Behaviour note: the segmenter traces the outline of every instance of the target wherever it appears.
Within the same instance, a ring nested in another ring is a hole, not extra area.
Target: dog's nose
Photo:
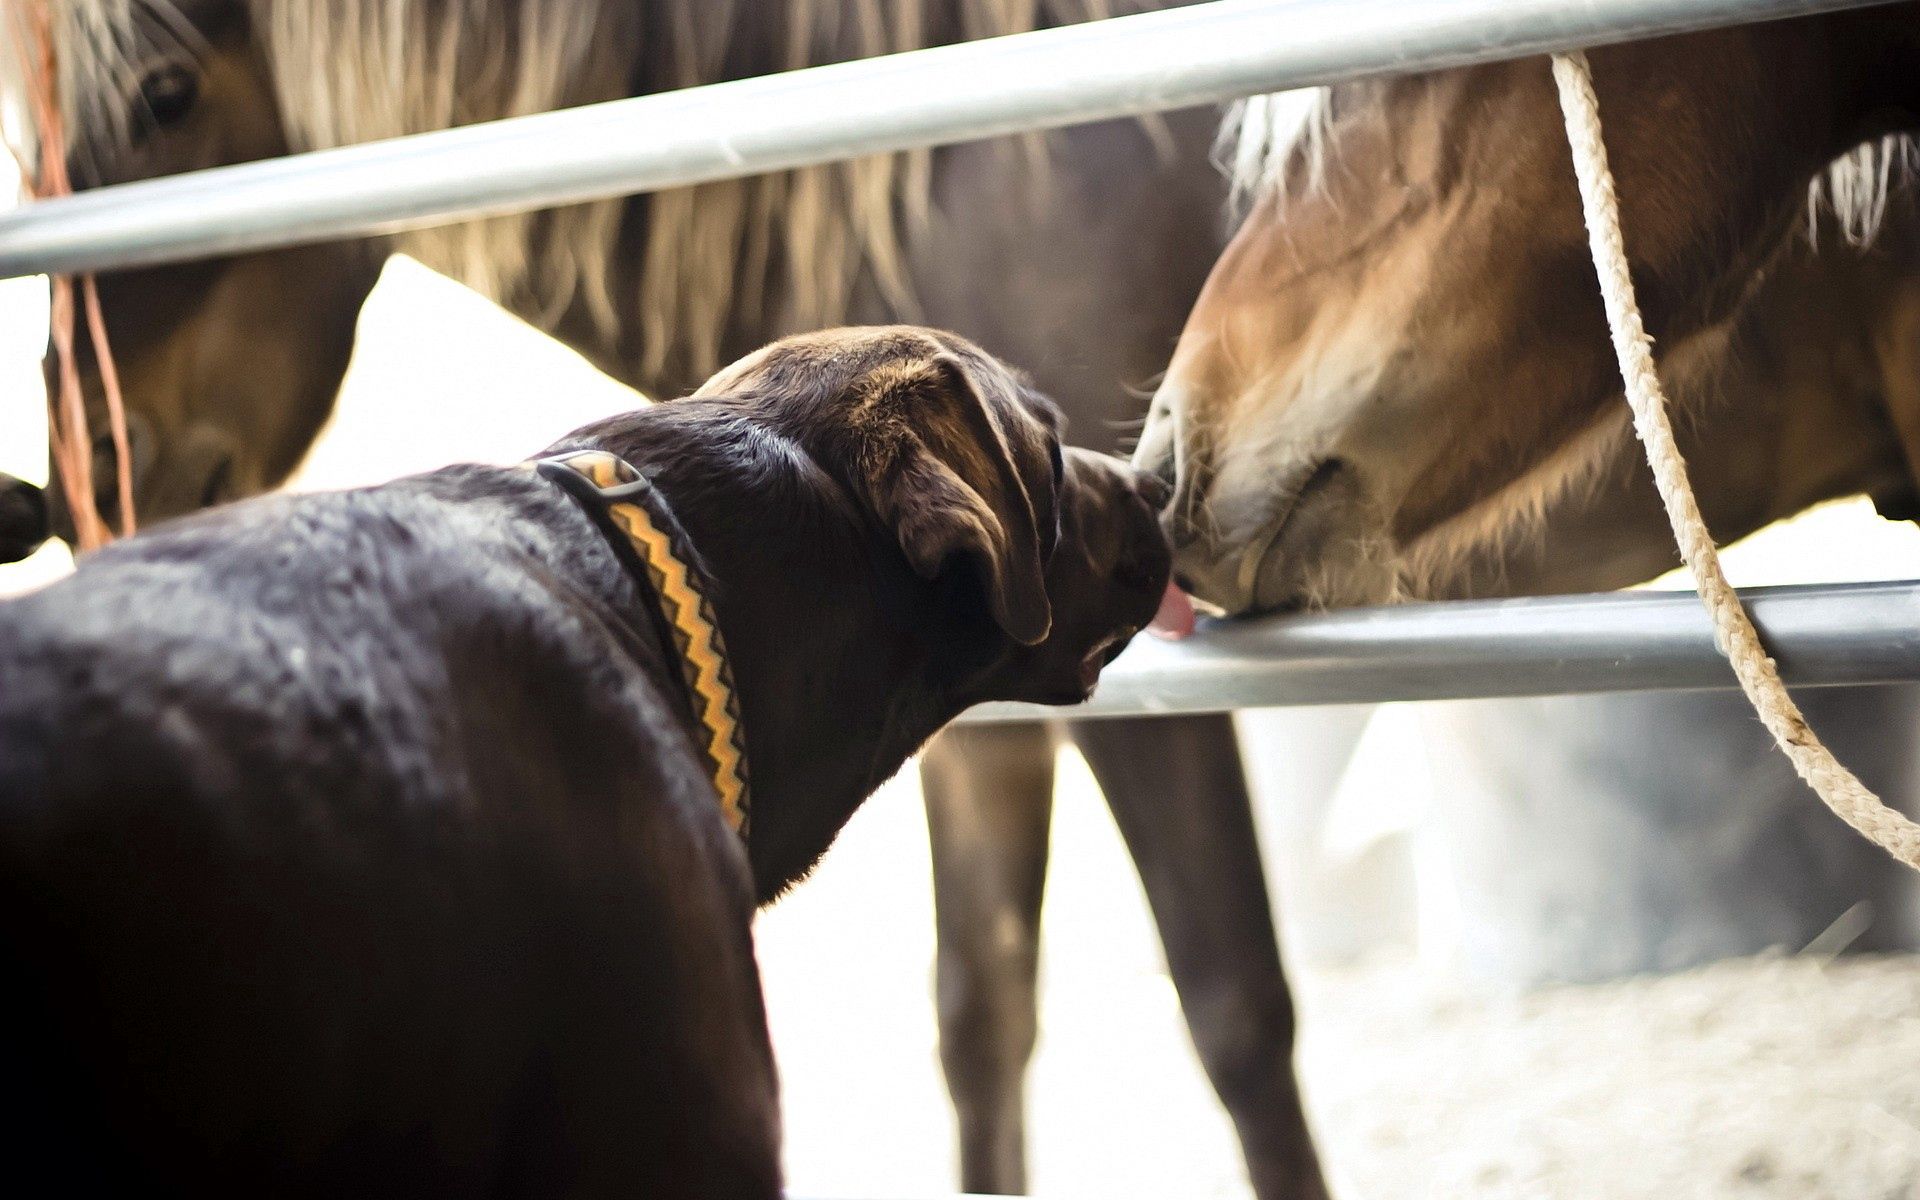
[[[1173,495],[1173,483],[1166,475],[1152,472],[1142,472],[1137,475],[1137,489],[1142,498],[1154,512],[1159,513],[1166,508]]]
[[[0,475],[0,564],[19,562],[34,553],[52,535],[46,494],[43,489],[8,475]]]

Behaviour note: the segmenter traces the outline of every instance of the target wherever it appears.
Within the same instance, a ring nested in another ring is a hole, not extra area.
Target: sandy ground
[[[1794,957],[1736,961],[1677,976],[1508,996],[1482,994],[1406,957],[1358,968],[1299,972],[1306,1094],[1330,1166],[1344,1200],[1411,1198],[1877,1200],[1920,1195],[1920,960]],[[951,1184],[947,1113],[941,1103],[929,993],[931,910],[917,797],[904,779],[868,805],[813,881],[762,919],[761,952],[786,1087],[791,1176],[799,1194],[873,1197],[933,1195]],[[1043,1030],[1030,1105],[1036,1195],[1066,1197],[1247,1197],[1229,1130],[1192,1057],[1130,868],[1083,768],[1069,755],[1056,829],[1056,864],[1048,902]]]
[[[1882,1200],[1920,1195],[1920,963],[1784,959],[1724,965],[1684,976],[1502,999],[1463,989],[1430,944],[1425,955],[1301,977],[1309,1100],[1344,1197],[1731,1197]],[[911,774],[884,789],[857,818],[814,880],[762,918],[759,935],[771,1016],[785,1080],[791,1181],[800,1195],[876,1198],[937,1195],[953,1187],[950,1118],[938,1074],[930,986],[932,926],[924,824]],[[1031,1085],[1034,1184],[1042,1195],[1202,1199],[1246,1195],[1229,1129],[1191,1054],[1134,876],[1083,766],[1069,755],[1055,829],[1056,866],[1049,891],[1042,1038]],[[374,298],[345,404],[300,481],[303,486],[340,486],[461,458],[506,461],[634,398],[454,287],[402,265]],[[1866,561],[1884,575],[1920,573],[1920,537],[1882,527],[1857,509],[1828,510],[1762,549],[1744,546],[1734,568],[1745,583],[1796,577],[1848,578]],[[0,284],[0,470],[37,475],[44,461],[31,360],[38,346],[31,284]],[[1369,812],[1408,810],[1399,776],[1389,769],[1353,789]],[[29,567],[0,570],[0,590],[25,586],[64,569],[52,550]],[[1407,752],[1382,735],[1373,753],[1378,762],[1404,762]]]
[[[1305,996],[1308,1031],[1304,1053],[1311,1102],[1329,1154],[1355,1197],[1759,1198],[1885,1200],[1920,1195],[1920,961],[1905,958],[1825,961],[1804,957],[1728,962],[1680,975],[1593,987],[1554,989],[1507,1001],[1462,997],[1402,966],[1309,979]]]

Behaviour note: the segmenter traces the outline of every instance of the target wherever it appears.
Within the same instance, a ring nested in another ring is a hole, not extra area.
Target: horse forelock
[[[55,91],[70,151],[89,139],[104,146],[125,145],[131,136],[131,99],[136,93],[148,46],[196,56],[204,50],[204,42],[171,0],[63,0],[48,6],[56,67]],[[28,132],[29,95],[44,84],[34,48],[26,44],[25,10],[20,5],[8,5],[0,22],[0,116],[8,143],[30,167],[40,154],[39,138]]]
[[[1235,222],[1242,218],[1255,201],[1269,194],[1282,198],[1295,186],[1317,187],[1324,180],[1326,160],[1330,152],[1332,111],[1331,87],[1315,87],[1249,97],[1230,106],[1215,144],[1215,161],[1228,174],[1230,215]]]

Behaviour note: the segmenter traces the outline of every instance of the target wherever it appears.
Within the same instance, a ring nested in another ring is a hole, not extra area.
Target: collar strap
[[[617,455],[602,451],[579,451],[525,464],[578,500],[615,545],[652,586],[663,628],[676,654],[689,706],[701,729],[702,752],[726,822],[739,836],[747,836],[750,811],[747,765],[737,692],[704,576],[686,534],[660,494],[638,470]]]

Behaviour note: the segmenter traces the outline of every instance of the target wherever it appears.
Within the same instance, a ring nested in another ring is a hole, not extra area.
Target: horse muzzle
[[[1230,615],[1385,603],[1397,593],[1398,554],[1380,508],[1361,473],[1343,459],[1328,457],[1262,475],[1236,471],[1229,477],[1215,477],[1213,490],[1183,507],[1178,496],[1163,521],[1173,546],[1176,577],[1198,598]]]

